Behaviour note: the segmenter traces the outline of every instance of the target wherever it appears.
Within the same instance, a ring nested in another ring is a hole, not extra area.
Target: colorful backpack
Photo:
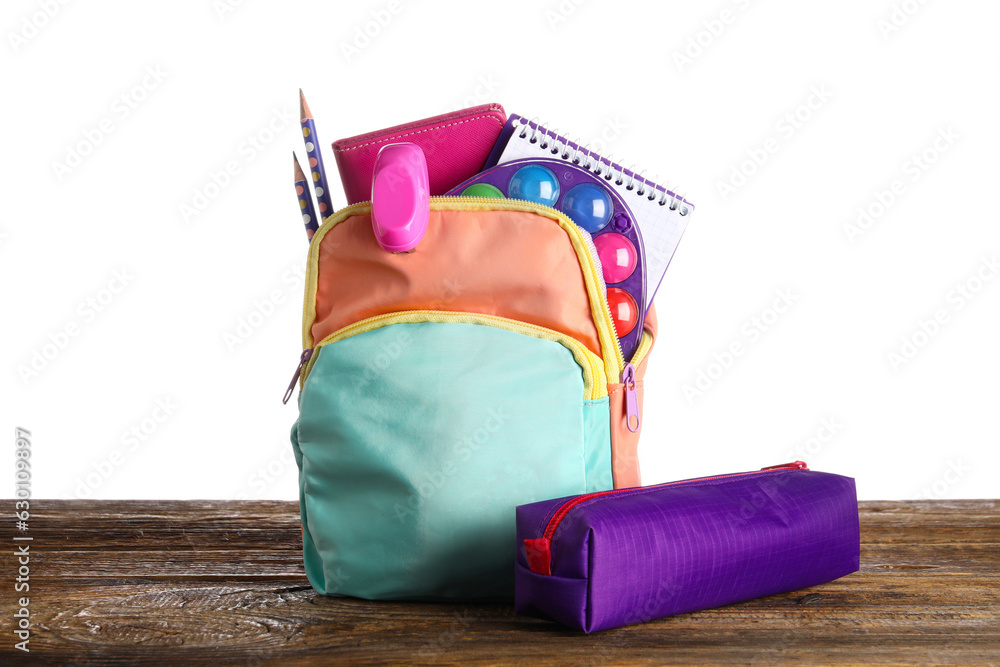
[[[517,200],[435,196],[424,236],[413,253],[385,252],[374,239],[369,203],[350,206],[329,217],[313,238],[309,252],[304,309],[298,419],[290,434],[298,467],[305,570],[312,585],[322,594],[378,599],[508,598],[513,596],[516,505],[640,483],[637,450],[645,368],[657,329],[654,311],[647,312],[640,346],[627,365],[616,337],[601,275],[588,247],[588,237],[564,214],[548,207]]]

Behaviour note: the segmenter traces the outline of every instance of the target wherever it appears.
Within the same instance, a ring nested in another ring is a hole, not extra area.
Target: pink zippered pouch
[[[506,114],[501,105],[493,103],[469,108],[335,141],[332,148],[349,205],[371,199],[371,185],[376,158],[380,149],[387,144],[402,142],[414,143],[423,150],[427,162],[430,192],[432,196],[442,195],[481,170],[504,126]]]

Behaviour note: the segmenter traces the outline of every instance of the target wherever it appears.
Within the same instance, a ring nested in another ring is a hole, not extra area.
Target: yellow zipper
[[[600,271],[584,237],[585,233],[567,216],[554,208],[522,200],[475,197],[430,197],[431,210],[498,210],[531,212],[541,214],[557,222],[568,234],[583,269],[584,279],[591,306],[591,314],[597,329],[602,352],[605,377],[619,379],[625,367],[625,363],[620,343],[616,335],[606,293],[601,287]],[[313,347],[311,327],[315,319],[316,279],[321,241],[328,231],[347,218],[353,215],[370,213],[371,202],[361,202],[344,208],[326,218],[310,243],[303,311],[303,334],[304,350]]]
[[[643,329],[639,344],[636,349],[631,360],[633,366],[638,367],[642,362],[644,358],[649,351],[653,343],[653,339],[649,332]]]
[[[315,345],[301,375],[302,387],[315,362],[320,347],[389,325],[404,323],[418,323],[431,322],[479,324],[558,343],[567,347],[583,370],[584,382],[584,398],[592,400],[607,397],[607,379],[600,358],[582,343],[571,336],[551,329],[499,316],[450,311],[426,310],[412,310],[377,315],[346,326],[328,335]]]

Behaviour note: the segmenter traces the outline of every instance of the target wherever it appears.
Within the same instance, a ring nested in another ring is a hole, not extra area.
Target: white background
[[[736,471],[803,458],[815,468],[855,476],[862,499],[997,497],[1000,284],[984,263],[1000,251],[996,206],[1000,4],[984,1],[710,2],[386,2],[110,2],[47,3],[7,0],[0,20],[3,103],[0,238],[0,308],[4,314],[2,394],[2,495],[12,496],[14,426],[32,431],[33,497],[162,498],[297,497],[288,433],[297,409],[279,401],[300,354],[301,274],[306,246],[291,181],[290,151],[301,150],[296,89],[304,88],[316,117],[331,176],[337,175],[329,145],[334,139],[493,100],[511,112],[538,117],[681,189],[698,208],[657,298],[661,332],[648,371],[641,456],[645,483]],[[226,342],[248,318],[259,324],[237,345]],[[775,317],[768,309],[784,289],[793,305]],[[211,179],[229,163],[240,170],[218,189]],[[878,214],[857,228],[859,207]],[[197,192],[212,196],[193,216]],[[723,354],[736,342],[743,353],[730,360]],[[752,335],[755,316],[771,323]]]

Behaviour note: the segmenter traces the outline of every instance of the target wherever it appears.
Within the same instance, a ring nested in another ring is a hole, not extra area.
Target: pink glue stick
[[[379,245],[388,252],[399,253],[408,252],[416,247],[426,231],[430,209],[430,196],[427,163],[422,149],[414,143],[397,143],[383,146],[377,156],[373,172],[371,214],[374,233]]]

